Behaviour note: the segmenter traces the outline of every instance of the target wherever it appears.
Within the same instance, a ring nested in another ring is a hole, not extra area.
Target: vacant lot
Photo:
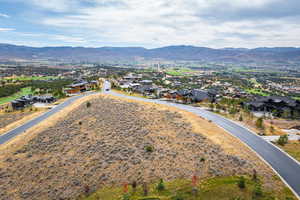
[[[287,145],[286,143],[284,146],[277,145],[285,151],[290,155],[300,162],[300,141],[289,141]]]
[[[0,113],[0,135],[23,124],[29,120],[34,118],[35,117],[36,117],[44,112],[45,111],[41,109],[34,111],[29,111],[29,109],[28,109],[23,112],[20,111],[8,113]]]
[[[165,180],[184,179],[189,179],[195,174],[201,179],[209,177],[248,174],[252,174],[255,168],[263,180],[265,188],[279,190],[284,187],[278,179],[274,179],[274,173],[264,164],[247,148],[237,140],[211,123],[192,114],[164,106],[152,104],[144,104],[133,101],[129,101],[107,96],[95,95],[73,105],[33,130],[19,137],[12,143],[1,148],[0,163],[0,199],[73,199],[82,194],[87,187],[93,191],[105,185],[119,185],[125,182],[135,181],[140,182],[151,182],[161,178]]]

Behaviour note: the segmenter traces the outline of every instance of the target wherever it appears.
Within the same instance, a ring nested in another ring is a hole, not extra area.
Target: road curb
[[[268,162],[253,149],[247,144],[238,137],[228,131],[224,128],[217,124],[218,123],[212,122],[227,132],[231,135],[236,138],[244,144],[253,152],[266,164],[271,168],[273,172],[277,175],[288,188],[292,191],[296,198],[297,198],[300,200],[300,197],[295,191],[285,180]],[[252,134],[259,138],[259,139],[264,141],[268,143],[269,144],[267,141],[260,137],[256,134],[250,130],[246,127],[242,126],[239,124],[229,119],[225,118],[222,116],[221,116],[223,119],[228,120],[238,126],[247,130]],[[206,110],[201,109],[203,108],[199,108],[198,107],[199,111],[206,112],[208,112],[216,115],[218,116],[220,116],[216,114]],[[285,152],[281,150],[284,154],[284,155],[288,155],[289,158],[292,158],[293,162],[294,161],[296,160],[293,158]],[[200,117],[202,117],[206,119],[206,120],[210,120],[200,114],[194,113],[195,114]],[[137,100],[143,101],[143,98],[133,98]],[[124,95],[123,94],[123,98],[128,98],[128,96],[130,100],[130,96]],[[161,104],[164,105],[163,103],[153,101],[153,103]],[[115,94],[111,92],[106,93],[108,94],[112,94],[113,95]],[[178,108],[178,109],[185,110],[179,107]],[[191,105],[191,108],[198,108],[196,107],[192,107]],[[193,113],[193,112],[186,110],[186,111]],[[298,160],[296,163],[299,164]],[[276,148],[280,150],[277,146]],[[114,95],[116,96],[118,96],[119,95]],[[271,145],[274,146],[274,144]],[[168,105],[171,106],[173,105]]]

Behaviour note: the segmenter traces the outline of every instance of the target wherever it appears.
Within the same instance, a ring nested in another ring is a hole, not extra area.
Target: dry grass
[[[3,127],[1,127],[0,131],[0,135],[5,133],[8,132],[8,131],[20,126],[30,120],[33,119],[38,116],[45,112],[45,110],[41,110],[41,109],[35,112],[29,112],[21,113],[19,112],[11,114],[11,113],[0,114],[1,115],[11,115],[8,117],[4,117],[0,119],[3,120]],[[12,120],[8,120],[9,117]]]
[[[298,141],[289,141],[287,145],[286,143],[284,146],[277,145],[285,151],[290,155],[300,162],[300,142]]]
[[[99,188],[104,184],[119,184],[125,181],[148,181],[155,180],[160,177],[166,180],[172,180],[178,178],[189,178],[195,173],[201,178],[217,176],[225,176],[245,174],[251,174],[255,168],[268,188],[282,188],[283,184],[279,180],[275,179],[272,171],[250,151],[247,147],[224,131],[208,121],[190,113],[166,106],[123,99],[111,96],[93,95],[79,100],[67,108],[51,117],[45,122],[41,123],[7,144],[0,147],[0,197],[15,199],[47,199],[74,198],[82,193],[87,184],[92,190]],[[150,153],[144,150],[147,145],[153,147],[154,151]],[[86,102],[91,102],[91,107],[87,109]],[[205,158],[205,162],[200,161],[201,157]]]
[[[22,134],[18,136],[17,136],[12,140],[0,146],[0,152],[1,150],[0,159],[5,157],[10,154],[17,149],[20,148],[26,144],[39,133],[52,126],[53,126],[61,120],[68,116],[68,114],[77,108],[82,104],[87,101],[96,98],[94,97],[99,95],[89,95],[91,96],[84,97],[78,100],[64,109],[60,111],[46,120],[31,128],[26,131],[26,134]],[[0,168],[1,166],[1,161],[0,163]]]
[[[258,133],[263,133],[268,136],[273,135],[284,135],[286,134],[275,120],[264,120],[263,124],[264,128],[262,129],[256,127],[256,120],[259,118],[252,116],[252,117],[247,113],[241,113],[233,115],[222,113],[217,113],[227,118],[231,119],[240,124],[246,127],[255,133],[260,134]],[[243,117],[243,121],[239,121],[239,118],[241,114]],[[273,130],[271,130],[271,127],[273,127]],[[283,121],[285,120],[280,120]]]
[[[294,127],[295,126],[300,126],[300,120],[291,120],[279,119],[275,119],[277,120],[272,120],[272,122],[275,126],[276,126],[281,129],[290,129]],[[271,122],[270,120],[269,120],[268,121],[270,124]]]

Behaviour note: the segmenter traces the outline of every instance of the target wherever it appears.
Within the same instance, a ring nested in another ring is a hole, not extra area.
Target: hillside
[[[44,59],[67,62],[76,61],[88,61],[92,62],[107,61],[132,61],[140,59],[152,60],[152,59],[175,60],[189,60],[212,61],[250,62],[285,61],[300,61],[300,48],[260,48],[252,49],[232,48],[216,49],[192,46],[170,46],[152,49],[147,49],[140,47],[107,47],[95,48],[73,47],[44,47],[40,48],[24,46],[19,46],[7,44],[0,44],[0,61],[10,61],[22,59],[25,60]]]
[[[119,185],[125,182],[137,181],[150,183],[161,178],[167,181],[178,179],[189,179],[195,174],[201,179],[212,177],[244,175],[252,175],[254,168],[263,181],[263,187],[268,191],[281,191],[284,187],[280,181],[266,165],[256,157],[256,155],[240,142],[213,124],[192,114],[169,107],[154,104],[131,101],[109,96],[93,95],[82,100],[57,114],[50,119],[17,138],[12,142],[1,148],[0,163],[0,199],[74,199],[83,194],[87,186],[91,192],[104,186]]]

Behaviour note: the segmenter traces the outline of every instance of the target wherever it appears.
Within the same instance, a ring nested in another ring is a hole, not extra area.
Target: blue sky
[[[246,47],[251,48],[265,46],[271,47],[278,46],[300,46],[300,0],[294,0],[165,0],[0,0],[0,43],[6,43],[35,46],[85,46],[89,47],[112,46],[140,46],[151,48],[172,45],[179,45],[184,44],[217,48],[230,47]]]

